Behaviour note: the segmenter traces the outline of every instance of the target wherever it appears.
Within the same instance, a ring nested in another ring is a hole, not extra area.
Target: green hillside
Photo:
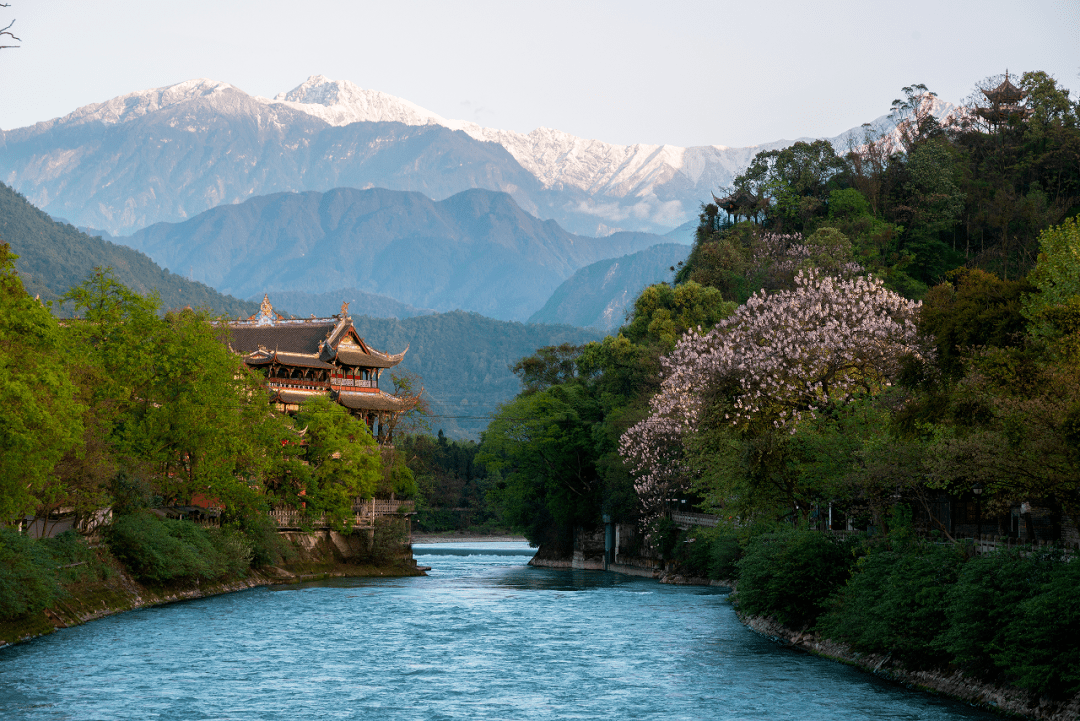
[[[8,243],[18,258],[16,268],[28,292],[45,300],[55,300],[72,286],[81,283],[95,267],[110,267],[118,281],[141,294],[157,291],[164,308],[203,307],[231,316],[250,315],[256,311],[258,305],[223,295],[201,283],[190,281],[159,267],[147,256],[133,249],[90,236],[65,223],[56,222],[7,185],[0,183],[0,241]]]
[[[475,437],[487,426],[489,417],[501,404],[510,400],[521,390],[519,379],[510,371],[510,366],[523,357],[530,356],[540,347],[565,343],[581,344],[602,338],[602,334],[594,330],[564,325],[538,325],[494,320],[475,313],[454,312],[403,319],[380,319],[354,315],[353,320],[358,332],[375,348],[395,353],[410,347],[405,359],[395,372],[412,372],[420,376],[432,410],[432,433],[442,428],[448,436],[456,438]]]

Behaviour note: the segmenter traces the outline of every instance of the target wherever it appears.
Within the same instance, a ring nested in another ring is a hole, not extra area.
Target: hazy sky
[[[203,76],[228,82],[250,93],[269,97],[295,87],[310,75],[321,74],[402,97],[445,116],[525,133],[541,125],[608,142],[740,146],[802,136],[831,136],[885,114],[902,86],[922,81],[945,100],[961,101],[981,78],[1005,71],[1046,70],[1074,93],[1080,89],[1080,4],[1077,0],[852,2],[833,0],[706,2],[696,1],[532,2],[364,2],[356,0],[185,0],[177,3],[158,0],[6,0],[12,7],[0,9],[0,27],[13,17],[21,48],[0,51],[0,128],[8,129],[63,115],[80,106],[130,92]]]

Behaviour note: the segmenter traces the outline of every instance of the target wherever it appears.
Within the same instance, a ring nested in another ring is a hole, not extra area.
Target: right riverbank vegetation
[[[73,320],[60,322],[24,291],[7,255],[0,258],[0,401],[0,517],[48,524],[60,508],[75,511],[75,532],[37,541],[0,529],[0,617],[38,613],[81,583],[124,571],[150,584],[221,581],[282,563],[289,551],[266,511],[283,506],[348,533],[356,498],[411,498],[422,531],[519,530],[548,558],[570,561],[607,527],[634,529],[615,542],[620,555],[688,577],[736,582],[739,610],[912,666],[959,669],[972,677],[1061,700],[1080,692],[1077,520],[1080,509],[1080,122],[1076,101],[1045,72],[983,80],[968,106],[942,119],[927,88],[911,85],[893,105],[895,128],[871,129],[842,149],[822,140],[759,153],[744,173],[702,206],[693,252],[666,283],[644,289],[619,332],[592,344],[543,347],[514,365],[523,391],[494,415],[479,444],[426,435],[423,419],[398,429],[393,449],[377,449],[366,427],[332,404],[316,401],[293,418],[272,413],[256,379],[220,343],[207,314],[189,310],[165,313],[100,271],[62,297]],[[210,526],[162,517],[156,510],[200,499],[222,510]],[[979,534],[1006,538],[994,554]],[[75,537],[96,527],[96,548]]]
[[[736,581],[739,609],[912,666],[961,670],[973,677],[1060,699],[1080,693],[1080,606],[1076,605],[1080,464],[1080,137],[1076,102],[1051,77],[1035,72],[984,80],[968,108],[944,119],[934,116],[935,98],[922,86],[907,87],[892,109],[897,131],[858,138],[845,150],[820,141],[759,153],[745,172],[702,207],[694,249],[671,283],[645,289],[619,333],[589,345],[544,348],[516,365],[524,389],[488,426],[478,456],[497,477],[489,497],[549,558],[588,558],[587,542],[612,524],[643,529],[630,545],[616,540],[619,565],[632,556],[652,557],[682,576]]]

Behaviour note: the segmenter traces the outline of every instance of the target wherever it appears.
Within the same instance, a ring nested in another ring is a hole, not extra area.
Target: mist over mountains
[[[525,135],[443,118],[400,98],[315,75],[300,86],[271,100],[250,95],[227,83],[201,79],[117,97],[29,127],[0,132],[0,177],[46,212],[114,234],[129,232],[161,221],[178,222],[216,206],[276,192],[378,187],[419,192],[437,201],[473,188],[506,192],[527,212],[579,234],[603,235],[618,229],[663,232],[694,218],[701,201],[726,184],[761,150],[789,145],[790,140],[737,149],[719,145],[690,148],[644,144],[621,146],[580,138],[544,127]],[[843,149],[843,136],[834,140]]]

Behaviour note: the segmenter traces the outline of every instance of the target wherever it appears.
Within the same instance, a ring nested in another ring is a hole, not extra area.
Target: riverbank
[[[294,557],[289,563],[252,569],[241,578],[209,583],[194,581],[187,583],[155,586],[138,582],[115,558],[109,557],[107,578],[80,581],[64,588],[65,597],[40,612],[8,620],[0,620],[0,648],[108,616],[140,608],[163,605],[241,591],[262,586],[290,584],[341,577],[403,577],[424,575],[409,554],[379,565],[368,562],[350,562],[353,543],[340,534],[324,532],[308,534],[296,533],[282,534],[294,549]]]
[[[914,671],[895,663],[889,655],[864,654],[853,650],[849,645],[822,638],[815,633],[794,631],[768,618],[749,616],[736,612],[741,622],[754,631],[784,645],[848,665],[854,666],[880,677],[901,683],[911,688],[943,695],[992,711],[1043,721],[1076,721],[1080,716],[1080,695],[1066,702],[1035,696],[1024,690],[1006,686],[998,686],[969,677],[960,671],[938,669]]]

